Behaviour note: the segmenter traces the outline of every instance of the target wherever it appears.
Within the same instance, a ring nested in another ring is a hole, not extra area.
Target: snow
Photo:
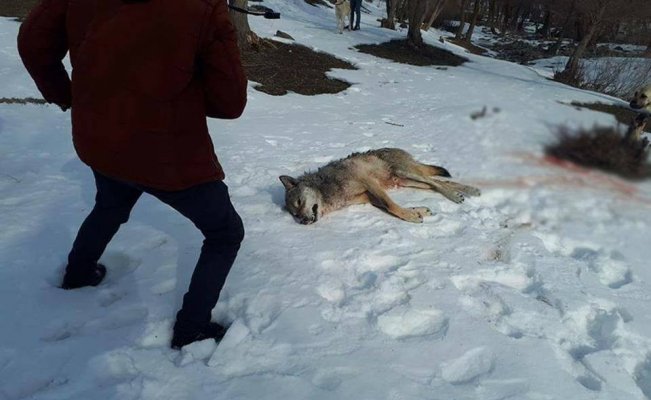
[[[177,351],[169,349],[172,324],[200,248],[201,236],[191,224],[159,202],[144,196],[103,257],[110,272],[100,287],[69,291],[58,289],[66,256],[78,226],[93,204],[93,175],[77,158],[70,142],[70,116],[51,106],[0,105],[0,343],[0,399],[374,399],[651,399],[650,234],[651,183],[630,183],[601,173],[561,167],[542,158],[543,145],[554,139],[553,126],[564,122],[573,126],[616,123],[610,115],[578,110],[560,103],[618,100],[553,83],[526,66],[465,54],[472,62],[447,70],[402,65],[354,51],[354,44],[383,42],[406,34],[376,28],[381,9],[371,6],[374,15],[363,15],[362,31],[337,35],[333,10],[309,6],[301,0],[267,0],[268,5],[282,13],[282,20],[250,19],[255,31],[267,37],[284,30],[299,42],[353,62],[359,70],[335,70],[330,75],[353,82],[351,89],[337,95],[272,97],[249,88],[249,104],[242,119],[209,123],[235,205],[244,220],[247,236],[214,314],[214,320],[232,325],[219,346],[206,340]],[[386,146],[402,147],[420,160],[445,166],[458,181],[480,187],[484,194],[457,206],[437,194],[414,190],[394,191],[391,195],[401,205],[430,207],[435,214],[420,224],[409,224],[365,205],[338,211],[309,226],[298,225],[283,208],[282,174],[296,175],[353,152]],[[4,18],[0,22],[0,97],[39,96],[23,69],[14,48],[18,23]],[[462,48],[437,42],[441,32],[426,32],[426,41],[462,53]],[[487,106],[491,112],[476,121],[469,116]]]
[[[486,347],[478,347],[467,352],[459,358],[447,363],[442,363],[442,378],[446,381],[453,384],[460,384],[469,382],[477,378],[482,375],[489,373],[494,368],[494,356]]]

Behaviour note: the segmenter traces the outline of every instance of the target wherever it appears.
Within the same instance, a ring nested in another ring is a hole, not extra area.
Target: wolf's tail
[[[434,176],[451,177],[451,174],[444,168],[439,166],[433,165],[427,165],[429,172],[429,176]]]

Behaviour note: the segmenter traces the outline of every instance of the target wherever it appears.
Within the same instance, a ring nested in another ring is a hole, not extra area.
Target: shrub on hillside
[[[614,127],[595,126],[590,129],[582,129],[574,130],[566,126],[560,126],[557,131],[558,137],[556,143],[549,145],[545,148],[545,153],[549,156],[564,160],[570,161],[576,164],[609,172],[631,179],[639,179],[651,177],[651,165],[647,161],[649,152],[648,147],[648,141],[644,139],[638,142],[624,141],[625,132],[621,129]]]
[[[583,89],[604,93],[613,96],[628,99],[637,90],[645,84],[651,82],[651,59],[643,58],[599,58],[581,61],[577,70],[569,73],[565,71],[556,71],[554,79],[560,82]]]

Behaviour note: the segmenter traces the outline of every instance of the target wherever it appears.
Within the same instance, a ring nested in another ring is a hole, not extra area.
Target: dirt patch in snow
[[[406,40],[393,40],[379,44],[369,44],[359,45],[354,48],[363,53],[370,54],[374,56],[391,60],[396,62],[418,66],[458,66],[468,61],[468,59],[457,55],[449,51],[428,45],[424,45],[418,49],[413,48]]]
[[[626,107],[612,104],[600,103],[589,103],[573,102],[570,104],[579,110],[588,109],[609,114],[615,117],[618,122],[627,126],[628,126],[638,113]],[[645,131],[651,133],[651,124],[645,128]]]
[[[332,8],[332,7],[329,3],[324,0],[303,0],[308,4],[314,6],[324,6]]]
[[[0,16],[5,17],[12,17],[20,20],[24,19],[32,8],[37,4],[39,0],[2,0],[0,3]]]
[[[23,105],[30,104],[38,104],[40,105],[47,104],[47,101],[43,99],[29,97],[25,98],[10,98],[2,97],[4,98],[0,98],[0,104],[19,104]]]
[[[273,95],[282,95],[293,92],[305,95],[331,94],[341,92],[352,85],[345,81],[328,77],[326,73],[335,68],[352,70],[356,69],[354,65],[326,53],[318,52],[301,45],[272,42],[271,44],[262,46],[257,50],[245,50],[242,54],[243,63],[248,79],[258,83],[257,90]]]
[[[486,55],[489,51],[485,49],[472,43],[465,40],[459,40],[452,38],[448,38],[447,41],[464,48],[469,52],[472,54],[479,55]]]

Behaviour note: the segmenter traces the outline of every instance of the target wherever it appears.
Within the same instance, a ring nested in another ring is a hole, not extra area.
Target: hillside
[[[357,70],[333,69],[328,75],[353,85],[338,94],[272,96],[250,87],[248,108],[238,121],[209,120],[210,129],[233,201],[248,232],[213,319],[232,326],[219,346],[209,340],[175,351],[169,348],[172,324],[201,245],[201,236],[191,224],[154,198],[143,197],[102,258],[109,270],[106,281],[96,288],[68,292],[58,288],[70,243],[94,200],[93,174],[76,157],[70,138],[70,115],[53,106],[0,104],[0,376],[0,399],[169,400],[220,399],[496,400],[500,399],[651,400],[651,245],[651,182],[632,182],[551,160],[543,156],[544,146],[555,139],[554,127],[562,123],[574,127],[616,123],[610,115],[568,106],[571,102],[622,102],[614,98],[557,84],[529,67],[466,53],[462,48],[438,41],[441,31],[424,32],[426,42],[470,59],[458,67],[409,66],[360,52],[354,46],[387,42],[407,34],[378,28],[379,7],[364,15],[361,30],[337,35],[333,9],[310,6],[302,0],[264,0],[282,15],[281,20],[250,19],[254,31],[267,38],[282,30],[306,46],[352,63]],[[392,191],[391,196],[404,206],[427,206],[435,213],[421,224],[406,223],[365,204],[338,211],[309,226],[300,225],[283,209],[284,193],[278,175],[295,176],[353,152],[395,146],[411,152],[417,160],[446,167],[457,181],[481,187],[483,195],[458,206],[435,193],[413,190]],[[0,21],[0,98],[40,97],[14,50],[18,23],[7,18]],[[301,74],[288,64],[286,74]]]

